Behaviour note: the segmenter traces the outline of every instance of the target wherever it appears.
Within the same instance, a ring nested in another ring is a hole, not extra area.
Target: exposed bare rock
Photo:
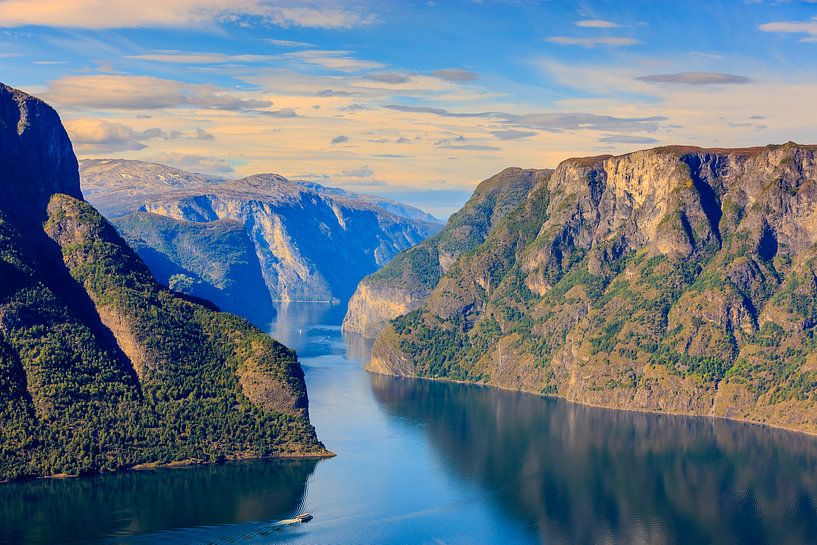
[[[382,373],[449,378],[561,396],[580,403],[621,408],[737,418],[817,433],[817,272],[817,147],[790,144],[736,150],[666,147],[623,155],[568,160],[530,190],[525,200],[491,229],[484,242],[457,259],[435,285],[422,306],[395,319],[375,341],[370,369]]]

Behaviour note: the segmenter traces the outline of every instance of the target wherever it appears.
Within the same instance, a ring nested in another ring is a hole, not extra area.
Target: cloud
[[[372,24],[377,20],[376,16],[346,2],[324,0],[141,0],[137,8],[131,0],[6,0],[0,3],[0,27],[15,27],[28,25],[101,29],[151,27],[198,27],[227,22],[248,24],[256,21],[283,27],[291,26],[328,29],[342,29]]]
[[[619,144],[652,144],[660,141],[651,137],[628,135],[609,135],[599,139],[599,142]]]
[[[705,72],[682,72],[684,73],[666,74],[656,74],[637,77],[636,80],[652,83],[670,83],[688,85],[705,85],[728,84],[745,84],[753,82],[750,78],[743,76],[725,73]]]
[[[234,172],[233,166],[226,160],[210,156],[180,153],[163,152],[147,157],[144,160],[169,165],[187,171],[221,175],[230,174]]]
[[[464,143],[468,141],[464,136],[460,135],[453,138],[440,139],[435,142],[435,146],[439,148],[455,150],[474,151],[498,151],[502,148],[486,145]]]
[[[149,54],[132,55],[124,57],[129,59],[158,62],[180,64],[213,64],[236,63],[257,63],[276,59],[276,56],[266,55],[231,55],[216,53],[182,52],[177,51],[168,51]]]
[[[455,82],[468,82],[478,80],[478,74],[475,72],[454,68],[450,68],[448,69],[442,69],[431,72],[433,76],[446,81]]]
[[[160,129],[150,129],[143,131],[137,131],[124,124],[95,119],[80,119],[64,122],[67,131],[77,152],[85,154],[92,153],[107,153],[121,151],[135,151],[144,149],[146,145],[143,141],[158,137],[162,134]]]
[[[385,108],[401,112],[430,114],[444,117],[467,118],[487,118],[502,122],[508,126],[554,132],[584,130],[608,130],[631,131],[643,130],[650,132],[657,130],[659,122],[666,120],[665,116],[631,117],[620,117],[578,112],[550,112],[544,113],[514,114],[499,112],[455,113],[444,109],[420,106],[386,105]]]
[[[374,174],[373,170],[367,166],[363,166],[356,169],[346,170],[339,173],[338,176],[342,177],[353,178],[371,178]]]
[[[398,73],[376,73],[372,74],[368,74],[363,78],[368,80],[373,81],[390,84],[400,84],[409,82],[410,78]]]
[[[222,88],[208,84],[192,84],[146,76],[96,75],[92,76],[66,76],[51,82],[46,93],[49,99],[61,106],[75,106],[99,109],[155,109],[177,107],[187,107],[207,109],[239,111],[253,111],[271,106],[273,102],[251,98],[242,98]]]
[[[277,110],[260,110],[259,113],[268,116],[276,118],[294,118],[298,116],[293,108],[284,108]]]
[[[805,34],[800,40],[802,42],[817,42],[817,17],[806,21],[783,21],[771,22],[759,25],[759,29],[765,32],[800,34]]]
[[[306,50],[289,53],[285,53],[277,56],[278,59],[285,60],[294,61],[299,64],[310,64],[334,71],[351,73],[365,70],[369,70],[382,68],[386,65],[378,62],[359,59],[355,58],[350,51],[338,50]]]
[[[314,47],[314,45],[310,43],[306,42],[285,40],[277,39],[265,39],[266,42],[280,47],[292,47],[290,48],[304,47],[305,48]]]
[[[410,113],[423,113],[436,115],[446,117],[488,117],[494,114],[490,112],[476,113],[454,113],[444,109],[431,107],[417,106],[408,106],[391,104],[389,105],[385,105],[384,108],[396,111]]]
[[[335,136],[331,141],[331,144],[339,144],[346,143],[350,140],[347,136],[343,135],[337,135],[339,136]]]
[[[165,131],[159,128],[151,128],[139,131],[121,123],[98,119],[77,119],[64,122],[76,151],[83,154],[102,153],[102,154],[123,151],[138,151],[147,148],[145,142],[149,140],[183,140],[214,141],[214,136],[206,130],[198,128],[188,131],[181,131],[177,130]]]
[[[338,91],[331,89],[325,89],[317,92],[315,96],[322,97],[345,97],[352,96],[352,93],[344,91]]]
[[[589,48],[593,48],[599,46],[630,46],[640,44],[639,40],[633,38],[625,37],[580,37],[554,36],[545,39],[548,42],[561,45],[574,45]]]
[[[455,150],[472,151],[501,151],[501,148],[494,146],[485,145],[467,144],[460,145],[454,144],[449,145],[439,146],[439,147],[447,149]]]
[[[621,26],[617,23],[605,20],[595,19],[589,19],[585,20],[581,20],[574,23],[576,27],[591,28],[617,28]]]
[[[531,131],[526,131],[511,129],[505,129],[507,130],[502,130],[490,131],[494,136],[502,140],[509,140],[520,139],[530,137],[535,135],[538,133]]]

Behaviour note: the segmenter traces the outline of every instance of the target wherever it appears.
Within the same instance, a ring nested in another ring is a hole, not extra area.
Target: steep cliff
[[[462,209],[452,216],[446,226],[436,235],[427,239],[411,249],[400,254],[378,271],[368,276],[361,281],[349,302],[348,310],[343,322],[343,330],[372,338],[377,336],[389,320],[420,307],[445,272],[459,256],[482,243],[494,225],[526,198],[532,187],[550,174],[549,170],[526,170],[518,168],[509,168],[477,185],[472,196]]]
[[[224,309],[245,313],[252,310],[244,301],[271,308],[271,301],[328,301],[348,299],[360,279],[381,267],[398,253],[440,230],[441,224],[431,216],[415,208],[381,198],[357,194],[308,182],[291,181],[278,175],[264,174],[231,181],[217,180],[155,164],[117,160],[81,162],[82,182],[90,201],[108,211],[118,229],[163,283],[174,277],[174,288],[212,301]],[[252,313],[264,315],[264,308],[255,308]],[[236,266],[218,266],[221,260]]]
[[[817,314],[817,147],[790,144],[738,150],[669,147],[616,156],[563,161],[550,178],[537,183],[524,201],[492,230],[483,244],[459,258],[438,283],[422,307],[393,321],[375,341],[370,368],[379,372],[465,380],[566,397],[577,402],[611,407],[738,418],[817,433],[817,348],[813,336]]]
[[[99,213],[82,200],[76,158],[57,114],[42,101],[0,85],[0,344],[0,479],[118,469],[141,463],[265,456],[326,454],[308,420],[308,404],[302,371],[294,353],[238,317],[221,313],[160,286],[137,256]]]

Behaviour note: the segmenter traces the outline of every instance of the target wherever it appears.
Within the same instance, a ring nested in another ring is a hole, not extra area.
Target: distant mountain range
[[[391,200],[301,181],[292,181],[276,174],[261,174],[237,180],[226,180],[187,172],[158,164],[124,160],[82,160],[80,166],[83,194],[111,220],[160,281],[175,289],[211,300],[223,309],[253,316],[270,316],[271,301],[335,301],[349,298],[361,278],[381,267],[399,253],[440,230],[442,222],[420,210]]]
[[[659,148],[622,155],[564,160],[554,171],[507,171],[500,175],[505,192],[493,191],[512,208],[499,215],[485,202],[484,185],[439,235],[404,253],[362,282],[344,323],[346,328],[376,335],[383,321],[400,312],[380,333],[373,346],[370,370],[389,374],[461,380],[558,396],[597,406],[735,418],[817,433],[817,146],[790,144],[744,149]],[[443,250],[455,232],[464,251]]]
[[[294,353],[243,319],[215,310],[211,304],[172,291],[157,283],[150,271],[105,218],[82,198],[76,157],[56,111],[38,99],[0,84],[0,481],[14,478],[117,470],[141,464],[232,459],[261,456],[327,456],[308,420],[308,402],[303,372]]]

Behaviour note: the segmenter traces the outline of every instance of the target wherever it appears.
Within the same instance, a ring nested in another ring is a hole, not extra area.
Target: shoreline
[[[268,456],[236,456],[228,457],[222,460],[212,461],[193,459],[176,460],[168,462],[147,462],[126,466],[112,470],[97,470],[76,474],[59,473],[50,475],[34,476],[28,476],[10,480],[0,480],[0,485],[45,480],[62,480],[82,478],[92,478],[129,472],[145,472],[163,469],[179,469],[197,466],[223,465],[247,461],[284,462],[302,460],[321,460],[334,458],[338,455],[326,449],[324,453],[291,454]]]
[[[378,372],[370,369],[366,366],[363,370],[371,374],[403,379],[410,379],[466,385],[492,389],[544,398],[561,400],[571,404],[598,409],[656,415],[661,415],[732,422],[745,424],[817,438],[817,431],[812,432],[776,424],[753,420],[723,416],[651,410],[595,404],[569,399],[563,396],[548,394],[522,389],[516,389],[493,384],[459,380],[442,377],[429,377],[398,375]]]

